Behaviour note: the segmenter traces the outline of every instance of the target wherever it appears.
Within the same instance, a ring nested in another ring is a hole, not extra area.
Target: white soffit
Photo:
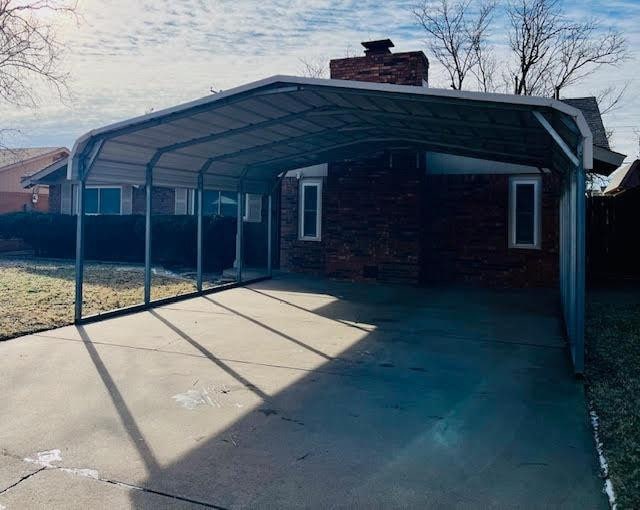
[[[426,170],[427,174],[437,175],[472,174],[538,174],[546,169],[533,166],[515,164],[476,158],[433,152],[426,152]]]

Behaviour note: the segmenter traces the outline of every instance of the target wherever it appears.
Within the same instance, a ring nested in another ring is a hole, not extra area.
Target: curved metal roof
[[[320,163],[365,155],[379,149],[407,148],[436,151],[565,171],[569,162],[567,151],[577,155],[580,142],[584,139],[583,168],[592,168],[591,134],[581,111],[562,102],[538,97],[467,92],[396,85],[282,76],[275,76],[181,105],[93,130],[78,139],[72,151],[68,177],[77,181],[85,171],[88,181],[144,184],[147,165],[153,167],[154,185],[196,188],[199,173],[203,174],[205,187],[236,189],[241,179],[245,190],[258,192],[269,189],[275,178],[284,171]],[[562,138],[554,141],[549,133],[549,126]]]

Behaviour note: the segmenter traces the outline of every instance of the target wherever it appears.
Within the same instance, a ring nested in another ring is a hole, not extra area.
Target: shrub
[[[0,239],[22,239],[35,250],[36,255],[44,257],[65,258],[75,258],[76,216],[39,213],[11,213],[0,215]],[[92,260],[127,262],[144,262],[144,245],[145,217],[140,215],[87,216],[85,226],[85,259]],[[195,267],[197,254],[196,238],[197,220],[194,216],[157,215],[152,217],[152,262],[175,267]],[[236,218],[207,216],[203,218],[203,270],[217,272],[232,265],[235,255]]]

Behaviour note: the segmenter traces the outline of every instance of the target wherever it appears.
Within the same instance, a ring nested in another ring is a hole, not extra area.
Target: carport
[[[144,305],[151,306],[151,185],[193,188],[201,198],[204,189],[232,191],[238,193],[238,216],[236,242],[236,283],[247,283],[243,275],[243,219],[246,193],[268,197],[268,275],[272,266],[272,208],[274,191],[287,170],[364,155],[375,148],[429,150],[536,167],[541,172],[554,172],[562,176],[563,185],[560,203],[560,300],[576,373],[583,370],[585,233],[585,171],[592,168],[592,136],[580,111],[553,99],[432,89],[418,87],[335,80],[275,76],[184,104],[94,130],[79,138],[71,152],[68,178],[79,183],[77,233],[75,319],[82,322],[84,207],[84,187],[91,183],[121,183],[146,186],[145,272]],[[202,199],[197,208],[198,225],[197,292],[203,294],[202,279]]]

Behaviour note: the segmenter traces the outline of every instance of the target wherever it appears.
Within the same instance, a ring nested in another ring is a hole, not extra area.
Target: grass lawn
[[[36,259],[0,259],[0,340],[73,323],[75,278],[74,264],[70,261],[40,261]],[[143,302],[143,268],[135,266],[89,263],[85,265],[84,296],[84,316],[136,304]],[[156,299],[195,291],[194,282],[165,276],[153,275],[152,284],[152,299]]]
[[[609,474],[616,492],[618,509],[640,509],[640,285],[634,289],[606,290],[594,290],[588,296],[587,321],[586,385],[588,397],[600,419],[599,431],[609,466]]]

